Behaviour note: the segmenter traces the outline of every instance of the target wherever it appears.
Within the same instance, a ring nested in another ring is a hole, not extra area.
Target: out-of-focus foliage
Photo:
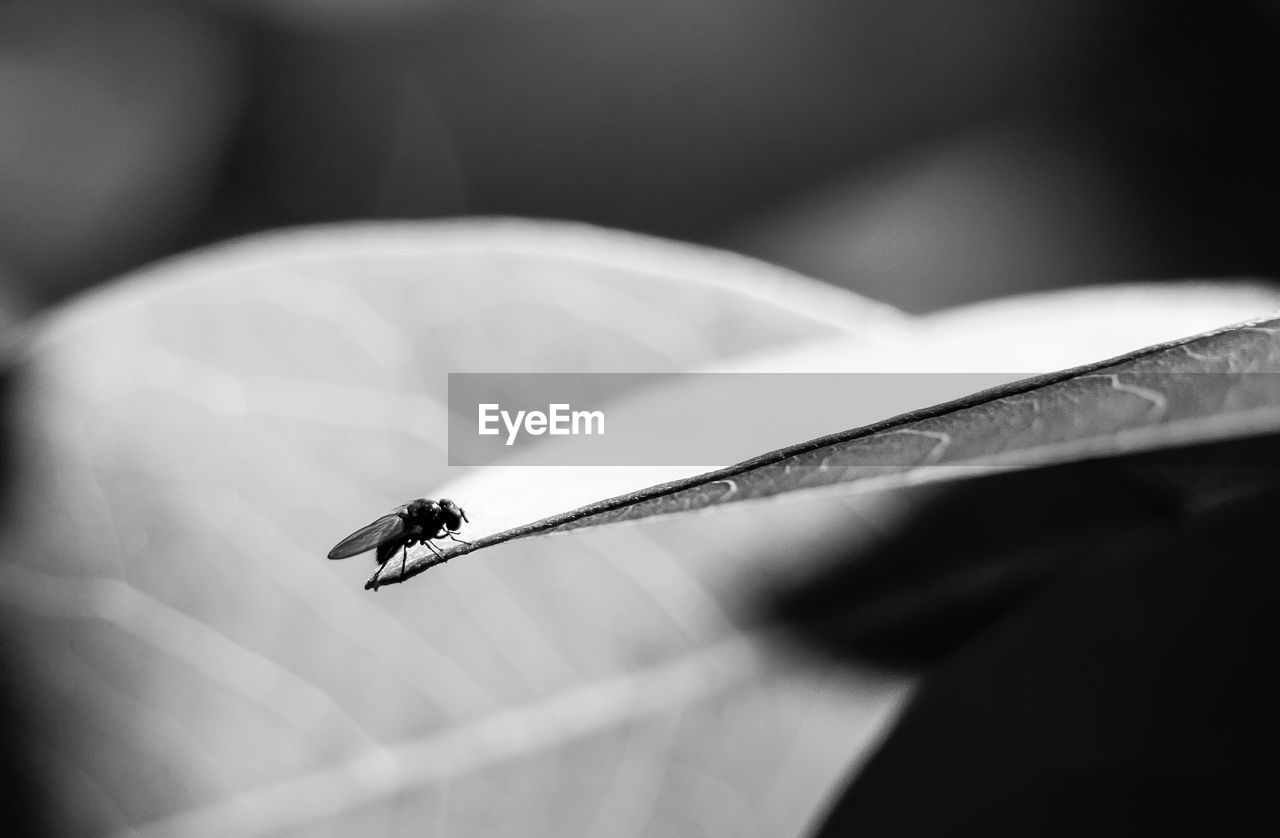
[[[489,834],[796,834],[902,694],[902,681],[840,674],[741,631],[734,605],[767,558],[754,549],[846,515],[840,503],[741,519],[727,531],[668,527],[515,551],[444,574],[439,584],[364,593],[364,564],[324,560],[328,547],[363,517],[444,483],[448,371],[578,369],[678,371],[824,335],[882,345],[907,322],[893,311],[745,260],[585,229],[520,224],[454,225],[283,234],[174,262],[77,303],[46,322],[15,368],[10,436],[12,480],[0,554],[0,604],[6,688],[22,712],[4,716],[5,743],[40,796],[27,801],[71,835],[140,829],[142,835]],[[466,498],[474,522],[483,526],[488,498]]]
[[[81,301],[46,321],[10,371],[8,453],[12,478],[0,550],[0,628],[4,636],[11,774],[29,810],[66,832],[158,835],[473,834],[799,834],[889,721],[909,686],[904,679],[833,665],[786,645],[751,616],[761,594],[885,533],[910,499],[889,496],[775,505],[507,545],[374,595],[359,589],[367,568],[322,558],[331,544],[370,516],[445,483],[446,374],[451,371],[679,371],[753,359],[761,368],[817,342],[857,355],[909,354],[948,320],[921,321],[745,259],[604,232],[550,225],[458,224],[324,230],[269,237],[175,261]],[[1169,295],[1147,294],[1132,315],[1181,312],[1191,332],[1209,327],[1195,317],[1237,320],[1276,304],[1266,289],[1194,289],[1195,312]],[[532,496],[600,495],[587,474],[574,486],[551,477],[523,489],[478,479],[463,501],[478,528]],[[1070,339],[1060,300],[1050,298],[1039,336]],[[1001,331],[991,328],[989,353],[1008,351]],[[995,310],[1029,312],[1029,301]]]

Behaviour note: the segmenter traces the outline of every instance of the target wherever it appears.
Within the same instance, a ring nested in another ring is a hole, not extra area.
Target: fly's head
[[[461,529],[463,522],[469,522],[465,512],[460,506],[453,501],[448,499],[441,499],[439,503],[440,511],[440,520],[450,531],[456,532]]]

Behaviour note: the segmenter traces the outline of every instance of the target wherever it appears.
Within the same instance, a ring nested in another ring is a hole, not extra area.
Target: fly
[[[405,568],[408,547],[420,543],[426,546],[440,558],[444,556],[431,541],[447,537],[461,544],[470,544],[454,535],[468,519],[464,510],[452,500],[419,498],[401,506],[343,539],[328,552],[328,559],[347,558],[376,548],[376,558],[379,568],[370,582],[373,589],[377,589],[380,575],[387,562],[398,552],[402,552],[402,575]]]

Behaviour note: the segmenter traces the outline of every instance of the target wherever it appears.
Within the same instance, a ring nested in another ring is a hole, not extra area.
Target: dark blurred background
[[[150,259],[254,230],[355,219],[504,214],[575,219],[742,250],[917,312],[1019,291],[1116,279],[1280,273],[1280,238],[1274,235],[1280,179],[1274,111],[1280,6],[1273,2],[1197,3],[1000,0],[975,5],[923,0],[767,0],[650,2],[452,2],[448,0],[9,0],[0,6],[0,310],[11,321]]]

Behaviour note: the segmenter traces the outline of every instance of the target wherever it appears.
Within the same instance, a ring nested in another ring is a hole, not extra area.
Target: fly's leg
[[[419,543],[424,545],[430,549],[437,557],[444,558],[439,550],[428,540],[424,540],[418,541],[408,541],[402,547],[401,576],[401,580],[403,580],[406,568],[407,560],[407,550],[410,545]],[[381,565],[375,577],[374,589],[376,590],[377,586],[377,581],[385,565]]]
[[[440,539],[447,537],[459,543],[470,546],[471,542],[460,539],[446,526],[442,525],[436,534],[433,538]]]

